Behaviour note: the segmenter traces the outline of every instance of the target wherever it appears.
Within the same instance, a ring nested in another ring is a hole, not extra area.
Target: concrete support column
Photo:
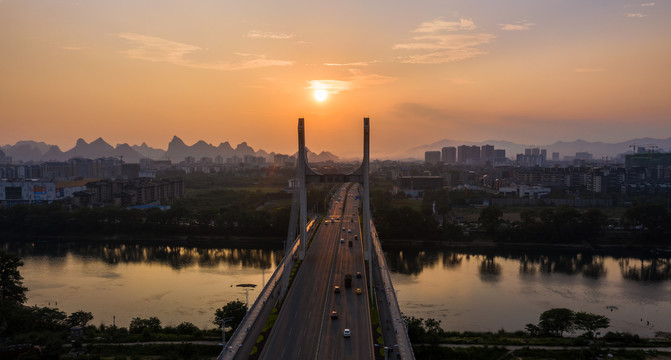
[[[298,251],[298,257],[300,260],[304,260],[307,249],[307,232],[306,228],[307,224],[307,206],[306,183],[306,179],[305,172],[307,165],[306,161],[307,157],[305,145],[305,132],[304,119],[299,117],[298,122],[298,127],[299,149],[297,163],[297,175],[299,186],[299,198],[300,208],[299,215],[300,237],[300,243]]]

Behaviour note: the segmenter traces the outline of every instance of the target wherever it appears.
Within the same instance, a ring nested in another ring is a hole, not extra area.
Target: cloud
[[[166,62],[182,66],[203,69],[232,71],[250,69],[273,66],[284,66],[293,65],[293,61],[269,59],[264,55],[257,55],[236,53],[236,55],[252,58],[245,61],[233,63],[220,62],[214,63],[196,62],[185,58],[189,55],[203,49],[197,46],[172,41],[156,37],[147,36],[134,33],[121,33],[118,36],[129,41],[136,47],[122,52],[130,58],[156,62]]]
[[[367,66],[370,64],[367,62],[354,62],[350,63],[324,63],[323,65],[327,66],[340,67],[351,67],[349,66],[356,67],[360,67]]]
[[[573,72],[582,73],[587,73],[602,72],[606,71],[605,69],[601,68],[577,68],[573,70],[575,71]]]
[[[444,21],[440,18],[434,20],[426,22],[421,23],[413,32],[420,33],[434,33],[442,31],[474,30],[475,26],[474,22],[470,19],[461,18],[458,22],[454,22]]]
[[[364,75],[356,75],[344,80],[335,80],[331,79],[313,80],[308,81],[309,86],[305,88],[311,90],[321,89],[325,90],[330,94],[338,94],[342,92],[370,86],[383,84],[395,81],[396,78],[381,75],[371,74],[366,74]]]
[[[393,50],[409,50],[416,53],[399,57],[400,61],[405,63],[426,64],[433,64],[460,61],[487,53],[478,48],[482,45],[490,42],[497,36],[486,33],[453,33],[459,31],[470,31],[476,29],[472,19],[462,19],[458,22],[449,22],[438,19],[420,24],[413,32],[421,34],[412,38],[413,42],[399,43],[392,46]]]
[[[642,18],[646,16],[646,15],[639,13],[630,13],[626,14],[627,17],[636,18]]]
[[[293,38],[293,34],[288,34],[276,32],[265,32],[257,30],[252,30],[246,34],[246,37],[250,38],[273,39],[289,39]]]
[[[642,3],[641,6],[644,7],[651,7],[655,6],[655,3],[653,2],[649,2],[651,3]]]
[[[501,28],[501,30],[508,31],[523,31],[530,30],[532,26],[536,25],[535,24],[530,22],[522,21],[518,22],[514,23],[516,24],[498,24]]]
[[[72,51],[77,51],[82,50],[85,48],[72,45],[68,45],[64,46],[59,46],[60,49]],[[1,3],[1,0],[0,1]]]

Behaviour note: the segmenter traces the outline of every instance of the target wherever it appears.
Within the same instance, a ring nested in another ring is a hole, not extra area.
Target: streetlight
[[[226,336],[225,325],[227,321],[230,321],[234,319],[233,317],[227,317],[221,319],[222,333],[222,342],[220,345],[224,346],[224,350],[226,346]]]
[[[254,287],[258,286],[255,284],[238,284],[237,287],[242,287],[245,292],[246,296],[246,301],[245,303],[246,307],[246,311],[248,311],[248,295],[249,291],[254,290]]]

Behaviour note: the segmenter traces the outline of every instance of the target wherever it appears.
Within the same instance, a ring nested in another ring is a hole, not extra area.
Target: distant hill
[[[78,157],[92,159],[104,157],[114,157],[121,158],[128,163],[136,163],[143,158],[148,158],[156,160],[170,160],[176,163],[183,161],[185,157],[190,156],[197,160],[206,157],[214,158],[221,156],[226,159],[236,156],[242,158],[246,155],[265,157],[267,161],[272,162],[275,152],[268,153],[264,150],[255,150],[245,142],[240,143],[234,148],[227,142],[220,143],[217,147],[201,140],[192,145],[187,145],[175,135],[168,145],[167,150],[153,148],[144,143],[140,145],[117,144],[115,148],[100,138],[88,143],[83,139],[78,139],[75,146],[71,149],[64,152],[56,145],[50,145],[43,142],[27,141],[20,141],[13,145],[3,145],[2,149],[6,156],[12,157],[13,161],[27,162],[32,161],[65,161],[69,159]],[[338,157],[328,152],[323,152],[319,154],[309,153],[310,160],[316,162],[332,160],[337,161]]]
[[[468,145],[482,146],[487,144],[492,145],[497,149],[505,149],[507,158],[514,158],[516,154],[524,153],[524,149],[529,148],[537,148],[546,149],[549,158],[553,152],[558,152],[561,160],[567,156],[575,156],[575,152],[587,152],[592,154],[594,158],[604,158],[602,157],[614,158],[627,153],[633,153],[633,146],[645,148],[653,147],[660,151],[667,152],[671,152],[671,137],[665,139],[643,138],[634,139],[617,143],[589,142],[582,140],[578,140],[570,142],[564,142],[560,141],[547,145],[539,145],[519,144],[507,141],[495,140],[490,140],[478,142],[459,141],[455,140],[445,139],[429,144],[417,146],[395,155],[395,158],[407,158],[424,160],[424,151],[440,151],[442,147]]]

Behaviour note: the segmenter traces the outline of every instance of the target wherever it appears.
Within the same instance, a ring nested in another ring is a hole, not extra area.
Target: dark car
[[[331,313],[331,317],[332,319],[336,319],[338,318],[338,314],[334,309]]]
[[[356,272],[356,278],[361,278],[362,277],[360,272]]]
[[[336,285],[335,287],[334,285],[334,293],[340,293],[340,287]]]

